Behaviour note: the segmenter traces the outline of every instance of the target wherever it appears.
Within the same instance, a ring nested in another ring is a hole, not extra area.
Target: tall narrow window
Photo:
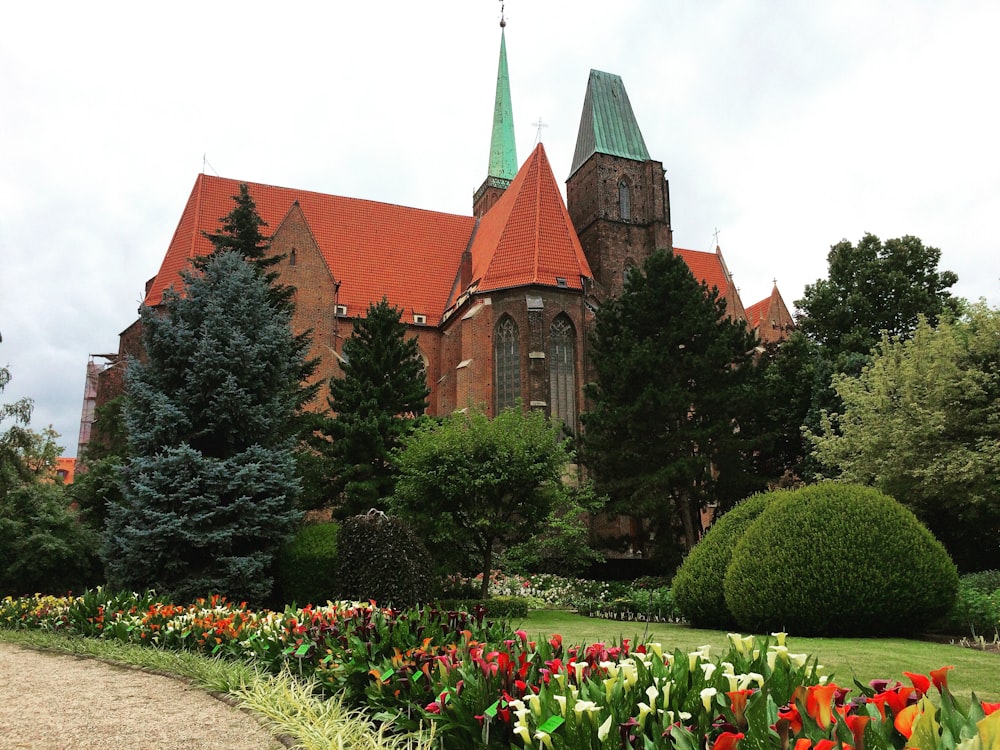
[[[575,368],[575,334],[571,321],[564,315],[560,315],[552,323],[549,334],[550,406],[552,417],[560,419],[569,429],[575,430],[576,411],[575,402],[576,387]]]
[[[620,218],[623,220],[631,220],[631,211],[630,190],[628,184],[625,180],[621,180],[618,187],[619,189],[619,198]]]
[[[289,254],[288,259],[288,264],[291,266],[295,266],[297,261],[297,256],[296,249],[292,248]]]
[[[497,414],[506,408],[515,406],[520,395],[520,352],[518,327],[512,318],[505,316],[496,327],[494,338],[494,376],[496,407]]]

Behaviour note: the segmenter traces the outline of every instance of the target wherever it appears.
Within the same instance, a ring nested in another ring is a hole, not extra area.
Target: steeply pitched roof
[[[748,307],[746,311],[749,326],[758,332],[760,339],[766,343],[784,340],[795,325],[794,321],[775,283],[770,296]]]
[[[592,273],[568,214],[543,146],[538,144],[500,200],[482,217],[472,244],[472,285],[480,292],[527,285],[563,286],[578,290],[582,289],[582,277],[592,277]]]
[[[507,59],[504,33],[502,29],[497,79],[488,173],[488,177],[506,181],[512,180],[516,174],[518,164],[517,160]]]
[[[745,320],[746,314],[737,290],[723,258],[719,248],[714,252],[708,252],[691,250],[674,247],[674,253],[682,258],[686,262],[696,279],[705,283],[710,289],[714,287],[718,289],[720,297],[726,300],[728,314],[732,317]]]
[[[570,175],[574,174],[595,152],[642,161],[650,160],[647,149],[620,76],[591,69],[589,78]]]
[[[392,305],[425,314],[435,322],[442,314],[464,250],[468,247],[475,223],[474,218],[254,183],[246,183],[262,219],[268,224],[263,233],[272,235],[297,200],[335,281],[341,282],[338,303],[348,305],[350,315],[363,313],[369,304],[385,295]],[[231,197],[238,194],[240,181],[201,174],[198,177],[158,273],[151,284],[144,303],[153,307],[161,302],[164,289],[181,286],[179,271],[188,267],[191,258],[212,252],[212,245],[201,232],[215,232],[234,205]]]

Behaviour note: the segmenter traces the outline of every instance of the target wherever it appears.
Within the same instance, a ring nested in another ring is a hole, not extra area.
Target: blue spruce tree
[[[275,297],[267,278],[238,252],[218,249],[195,271],[185,273],[184,293],[167,292],[162,307],[140,312],[146,360],[130,364],[124,413],[129,440],[129,456],[123,470],[122,501],[109,509],[104,552],[109,586],[120,588],[153,588],[183,601],[217,592],[234,599],[263,603],[271,591],[273,555],[294,530],[300,515],[293,504],[299,489],[293,454],[295,417],[303,401],[300,380],[306,353],[290,329],[291,307]]]

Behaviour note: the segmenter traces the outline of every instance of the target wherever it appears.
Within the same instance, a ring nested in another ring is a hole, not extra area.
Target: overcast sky
[[[75,455],[88,354],[117,351],[117,334],[134,320],[145,281],[156,273],[198,172],[469,215],[472,194],[485,178],[500,35],[498,0],[354,3],[175,2],[166,4],[34,0],[5,6],[0,48],[0,364],[8,364],[14,378],[0,400],[35,399],[34,429],[51,424],[61,433],[66,455]],[[670,184],[675,245],[711,251],[715,231],[746,305],[764,298],[776,281],[790,307],[809,283],[826,276],[829,246],[871,232],[884,239],[911,234],[942,250],[941,266],[960,275],[955,294],[1000,305],[1000,258],[996,240],[1000,215],[1000,2],[854,0],[823,2],[744,0],[508,0],[506,35],[519,160],[527,158],[539,132],[559,182],[568,176],[589,69],[621,74],[651,156],[664,164]]]

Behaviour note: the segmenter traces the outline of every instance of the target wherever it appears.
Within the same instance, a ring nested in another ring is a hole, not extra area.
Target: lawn
[[[865,684],[876,678],[897,679],[908,684],[904,671],[927,674],[931,669],[953,664],[955,668],[949,675],[949,685],[955,694],[968,698],[973,691],[983,700],[1000,701],[1000,654],[964,648],[954,645],[898,638],[798,638],[791,633],[788,640],[790,651],[817,656],[826,673],[834,676],[839,685],[849,685],[855,679]],[[566,643],[576,644],[617,641],[624,637],[636,642],[660,642],[666,650],[692,651],[705,644],[721,650],[728,648],[726,632],[695,629],[682,625],[654,623],[649,625],[589,618],[563,611],[534,609],[520,625],[534,640],[559,632]]]

